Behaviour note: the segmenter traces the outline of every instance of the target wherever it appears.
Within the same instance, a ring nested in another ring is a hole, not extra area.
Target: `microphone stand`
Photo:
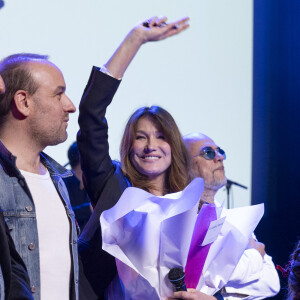
[[[244,189],[248,189],[247,187],[243,185],[236,182],[232,181],[228,179],[227,180],[226,186],[227,194],[227,206],[229,210],[230,206],[230,202],[229,200],[230,190],[231,186],[234,185],[238,186]]]

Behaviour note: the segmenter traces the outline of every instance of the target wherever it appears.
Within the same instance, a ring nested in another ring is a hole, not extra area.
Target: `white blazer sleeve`
[[[225,287],[226,292],[228,296],[225,296],[224,299],[229,300],[238,299],[257,300],[262,299],[276,295],[280,289],[279,277],[271,258],[269,255],[265,254],[263,259],[257,250],[253,249],[247,249],[242,256],[230,279]]]

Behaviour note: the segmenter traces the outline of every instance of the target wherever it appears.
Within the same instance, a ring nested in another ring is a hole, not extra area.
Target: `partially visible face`
[[[33,77],[39,85],[38,89],[32,97],[33,108],[30,117],[30,129],[34,139],[44,147],[61,143],[67,139],[67,134],[66,129],[68,125],[69,117],[69,113],[75,112],[75,107],[65,93],[66,85],[62,73],[55,65],[48,63],[32,62],[34,63],[30,63],[30,69]]]
[[[132,163],[138,172],[149,177],[149,179],[154,179],[161,178],[164,182],[166,173],[171,164],[171,148],[169,144],[165,139],[163,134],[152,121],[147,118],[142,118],[138,121],[130,155],[130,159]]]
[[[221,188],[221,187],[225,185],[227,180],[225,176],[225,172],[223,164],[224,157],[220,153],[216,151],[216,155],[214,159],[208,160],[203,157],[198,155],[204,147],[211,147],[216,150],[218,147],[214,142],[214,141],[208,138],[203,138],[193,143],[192,147],[190,149],[190,154],[193,156],[192,161],[192,169],[195,176],[204,178],[205,187],[210,189],[217,190]]]
[[[3,94],[5,91],[5,85],[2,77],[0,75],[0,94]]]

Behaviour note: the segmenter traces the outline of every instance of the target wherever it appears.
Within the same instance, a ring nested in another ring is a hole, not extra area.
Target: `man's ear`
[[[5,85],[2,77],[1,76],[0,74],[0,94],[3,94],[5,91]]]
[[[23,118],[28,116],[30,112],[29,106],[30,106],[31,98],[26,91],[22,90],[18,90],[14,95],[13,104],[12,110],[15,117],[19,118]]]

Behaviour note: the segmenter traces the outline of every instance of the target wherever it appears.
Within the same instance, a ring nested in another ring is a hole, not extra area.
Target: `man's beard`
[[[222,178],[218,177],[217,179],[215,175],[214,178],[212,182],[206,183],[205,184],[205,188],[217,191],[218,190],[224,186],[225,186],[227,182],[227,178],[224,176],[226,175],[222,176]]]

